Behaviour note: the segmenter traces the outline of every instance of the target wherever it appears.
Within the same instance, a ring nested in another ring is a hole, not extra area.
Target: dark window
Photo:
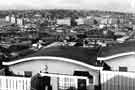
[[[32,72],[30,71],[24,71],[25,78],[26,77],[31,77],[32,76]]]
[[[89,78],[89,83],[93,83],[93,76],[88,73],[90,72],[86,71],[74,71],[74,74],[72,75],[77,76],[84,76]]]
[[[119,71],[126,72],[128,71],[128,68],[126,67],[121,67],[120,65],[119,70]]]

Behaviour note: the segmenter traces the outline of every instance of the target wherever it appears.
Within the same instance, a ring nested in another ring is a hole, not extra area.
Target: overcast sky
[[[91,10],[95,9],[104,10],[121,11],[128,12],[135,11],[135,6],[134,8],[135,0],[0,0],[0,9],[51,9],[49,8],[54,9],[55,7],[55,9],[59,8],[58,9],[62,8],[61,9],[65,8],[66,9],[84,9]]]

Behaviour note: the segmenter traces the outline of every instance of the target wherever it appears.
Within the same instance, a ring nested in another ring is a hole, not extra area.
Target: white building
[[[91,25],[95,24],[94,23],[95,17],[89,16],[84,19],[84,24]]]
[[[114,44],[113,46],[110,46],[102,48],[101,52],[98,58],[96,58],[100,61],[104,61],[110,68],[110,70],[115,71],[131,72],[135,72],[135,61],[134,63],[135,57],[135,46],[134,48],[135,44],[135,41],[129,41],[127,42]]]
[[[10,22],[11,21],[11,17],[10,16],[6,16],[5,19],[5,21]]]
[[[63,24],[67,25],[71,25],[71,19],[69,18],[66,18],[62,19],[57,19],[56,22],[58,25],[65,25]]]
[[[77,20],[76,18],[77,25],[84,24],[84,19],[86,18],[78,18]]]
[[[94,49],[78,47],[72,47],[66,46],[68,47],[60,46],[59,46],[57,47],[43,48],[38,51],[35,53],[24,58],[10,61],[4,62],[3,61],[3,65],[8,66],[10,71],[11,71],[15,74],[24,75],[24,76],[28,74],[28,72],[30,76],[33,76],[40,72],[44,72],[44,71],[54,75],[60,75],[75,76],[77,75],[80,76],[77,74],[81,73],[81,75],[85,77],[89,77],[89,84],[94,85],[98,85],[99,83],[99,70],[102,70],[102,67],[96,66],[96,56],[93,56],[94,53],[97,53],[95,52],[91,52],[96,50]],[[87,74],[83,74],[87,72],[90,75],[84,76]],[[93,90],[95,89],[90,89]]]
[[[22,18],[17,18],[17,24],[19,25],[23,25],[24,23],[24,19]]]
[[[17,21],[17,19],[15,15],[12,15],[11,18],[11,23],[16,23]]]

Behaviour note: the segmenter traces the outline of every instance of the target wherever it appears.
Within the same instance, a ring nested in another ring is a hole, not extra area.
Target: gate
[[[131,72],[123,72],[109,71],[102,71],[100,72],[101,86],[101,90],[135,90],[135,73]]]
[[[50,77],[51,80],[50,81],[52,88],[52,90],[83,90],[81,89],[86,90],[87,86],[89,86],[89,79],[87,77],[79,76],[74,76],[66,75],[54,74],[42,73],[39,75],[44,76]]]

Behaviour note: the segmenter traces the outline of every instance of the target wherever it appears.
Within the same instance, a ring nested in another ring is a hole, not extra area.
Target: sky
[[[135,0],[0,0],[0,7],[1,11],[3,9],[80,9],[95,10],[95,9],[98,10],[116,11],[127,12],[135,12]]]

